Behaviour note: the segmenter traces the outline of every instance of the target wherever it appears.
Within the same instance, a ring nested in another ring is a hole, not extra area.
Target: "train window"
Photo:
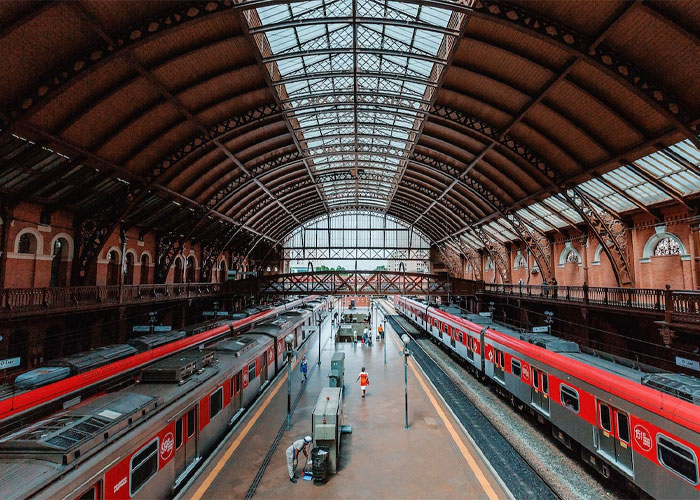
[[[628,444],[630,443],[629,428],[629,419],[627,414],[619,412],[617,412],[617,422],[618,438],[622,441]]]
[[[562,384],[560,388],[560,399],[563,406],[576,413],[578,413],[580,408],[579,403],[579,397],[578,392],[574,389],[568,386]]]
[[[548,394],[548,374],[543,372],[541,372],[542,374],[542,391],[544,394]]]
[[[92,486],[92,487],[75,499],[77,500],[99,500],[99,491],[100,483],[98,482]]]
[[[519,360],[513,359],[511,361],[511,370],[513,375],[517,377],[521,377],[521,364]]]
[[[600,424],[603,430],[610,432],[612,428],[611,423],[611,411],[609,406],[601,403],[600,406]]]
[[[183,440],[183,418],[178,418],[177,423],[176,421],[175,443],[175,449],[179,449],[182,444]]]
[[[188,439],[192,437],[196,431],[195,420],[196,417],[195,408],[191,408],[187,414],[187,435]]]
[[[251,380],[256,377],[256,364],[254,360],[253,362],[249,364],[248,369],[248,379]]]
[[[539,390],[539,370],[533,367],[532,372],[532,377],[533,385],[536,390]]]
[[[213,419],[221,410],[223,406],[223,387],[219,387],[215,392],[210,395],[210,419]]]
[[[505,368],[504,354],[501,350],[500,355],[500,366],[503,368]]]
[[[694,485],[698,485],[698,469],[697,458],[692,450],[684,445],[676,441],[661,434],[657,434],[657,450],[659,462],[668,469],[685,479]]]
[[[134,496],[151,478],[155,476],[158,470],[158,459],[159,439],[155,438],[132,457],[130,467],[130,495]]]

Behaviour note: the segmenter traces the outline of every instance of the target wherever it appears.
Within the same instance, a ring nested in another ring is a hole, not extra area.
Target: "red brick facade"
[[[6,233],[7,251],[2,257],[6,265],[2,287],[7,288],[34,288],[71,285],[71,270],[77,249],[74,238],[73,215],[69,212],[61,210],[54,212],[45,225],[41,223],[42,206],[20,202],[13,212],[13,218],[5,228]],[[111,234],[100,253],[88,278],[88,285],[149,284],[154,282],[156,250],[156,236],[153,232],[144,233],[140,239],[138,229],[134,228],[126,232],[125,258],[122,262],[122,246],[118,229]],[[166,283],[189,282],[200,282],[201,247],[188,241],[169,270]],[[212,271],[211,281],[223,281],[227,274],[232,256],[226,253],[219,255]],[[250,263],[244,261],[241,271],[247,271]],[[6,224],[3,220],[0,227]]]

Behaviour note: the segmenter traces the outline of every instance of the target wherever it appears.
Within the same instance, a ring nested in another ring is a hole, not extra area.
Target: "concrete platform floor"
[[[326,320],[322,329],[322,364],[318,368],[318,341],[314,335],[303,348],[309,361],[310,375],[293,417],[291,430],[285,431],[255,491],[257,498],[465,498],[486,499],[509,498],[506,492],[469,442],[460,426],[452,417],[418,367],[410,359],[408,374],[409,430],[404,430],[404,367],[398,336],[388,327],[385,365],[383,342],[375,342],[372,348],[363,345],[341,344],[336,349],[346,352],[344,409],[345,423],[353,426],[353,433],[342,437],[338,474],[332,475],[326,484],[318,486],[300,479],[296,484],[289,482],[284,452],[292,442],[310,433],[312,411],[321,387],[327,386],[330,359],[336,348],[330,338],[330,321]],[[212,459],[182,498],[211,499],[245,498],[280,428],[286,420],[287,383],[285,375],[273,385],[260,406],[248,415],[231,438]],[[363,365],[367,368],[370,380],[366,398],[362,400],[359,382],[354,382]],[[302,386],[296,364],[292,378],[292,401]],[[300,474],[304,463],[302,454],[298,470]]]

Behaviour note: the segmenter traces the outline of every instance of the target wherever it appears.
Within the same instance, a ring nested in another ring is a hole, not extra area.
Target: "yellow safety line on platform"
[[[209,488],[224,466],[257,421],[260,416],[277,393],[280,388],[287,379],[287,373],[285,373],[276,386],[268,396],[262,405],[260,406],[251,419],[245,426],[237,437],[226,450],[224,454],[218,461],[216,465],[207,476],[191,498],[193,500],[200,500]],[[293,364],[293,370],[301,360],[301,356],[297,356],[297,360]],[[308,348],[308,346],[301,352],[305,353]]]
[[[485,494],[492,500],[497,500],[500,498],[495,491],[472,455],[468,449],[443,410],[440,406],[414,364],[413,360],[409,358],[409,366],[447,429],[473,473],[479,482]],[[396,338],[397,334],[395,331],[392,338],[401,351],[403,347]]]

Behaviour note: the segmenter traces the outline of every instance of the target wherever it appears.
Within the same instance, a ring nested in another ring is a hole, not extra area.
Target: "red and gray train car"
[[[308,326],[316,325],[327,304],[312,299],[295,309],[273,311],[231,334],[218,334],[169,356],[164,357],[138,370],[132,383],[112,392],[98,393],[63,411],[56,412],[0,438],[0,499],[36,498],[93,499],[165,498],[171,496],[202,460],[214,449],[231,427],[286,364],[285,336],[293,334],[295,350],[302,348]]]
[[[464,361],[477,376],[489,379],[501,393],[508,394],[515,405],[530,408],[540,419],[551,422],[553,435],[570,448],[578,447],[584,460],[607,477],[613,469],[644,492],[658,499],[700,498],[700,480],[698,472],[698,458],[700,454],[700,380],[687,375],[640,370],[631,362],[604,356],[582,348],[576,343],[545,334],[518,332],[492,322],[490,318],[473,315],[460,317],[412,298],[396,296],[394,303],[397,310],[456,356]]]

